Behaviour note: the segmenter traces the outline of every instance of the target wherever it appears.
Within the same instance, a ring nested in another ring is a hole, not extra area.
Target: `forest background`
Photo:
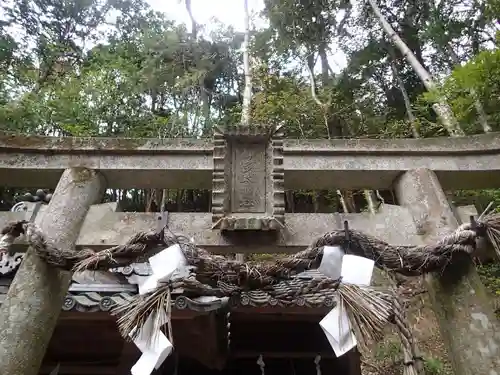
[[[189,0],[170,0],[162,2],[163,13],[155,10],[144,0],[2,0],[0,4],[0,130],[13,133],[63,136],[176,138],[181,137],[210,137],[214,126],[246,121],[250,123],[282,125],[288,138],[397,138],[459,136],[500,130],[500,24],[500,0],[260,0],[244,29],[240,30],[214,19],[203,24],[194,18],[196,2]],[[391,191],[369,192],[337,191],[333,185],[330,191],[287,191],[287,212],[361,212],[385,203],[395,203]],[[166,208],[171,211],[210,211],[210,192],[195,190],[168,190]],[[122,199],[126,210],[153,211],[158,209],[161,194],[156,190],[112,190],[107,199]],[[500,207],[500,190],[448,191],[449,199],[457,204],[474,204],[480,212],[491,202]],[[485,282],[494,295],[500,296],[500,267],[498,263],[479,267]],[[249,109],[244,106],[245,75],[242,49],[245,45],[245,33],[250,41],[248,51],[251,64],[251,100]],[[35,193],[21,188],[0,188],[0,209],[9,209],[21,197]],[[168,2],[178,11],[180,5],[189,21],[186,25],[171,19]],[[245,0],[234,0],[231,7],[240,3],[242,12],[233,16],[243,17]],[[219,0],[204,0],[217,8]]]

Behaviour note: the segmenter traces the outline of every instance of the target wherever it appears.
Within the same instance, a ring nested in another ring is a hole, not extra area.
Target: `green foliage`
[[[60,134],[85,136],[112,135],[143,137],[168,137],[196,135],[206,132],[206,125],[210,120],[210,104],[216,96],[230,88],[239,77],[237,70],[240,58],[236,51],[242,42],[238,34],[226,29],[212,35],[210,39],[192,40],[184,25],[175,25],[162,15],[153,12],[142,1],[106,1],[90,0],[76,3],[57,0],[46,2],[24,0],[6,7],[7,23],[20,29],[26,41],[35,46],[32,50],[23,50],[3,29],[0,35],[0,100],[0,122],[5,124],[4,130],[28,133]],[[104,26],[106,14],[111,10],[118,12],[115,25],[105,35],[95,30],[100,26]],[[197,113],[199,90],[207,92],[207,109],[202,113]],[[13,62],[13,56],[28,54],[32,58]],[[81,47],[87,42],[95,44],[89,51]],[[40,11],[42,5],[48,8],[43,16]],[[73,32],[63,32],[65,27]],[[44,17],[51,19],[48,25]]]
[[[144,0],[22,0],[2,3],[0,21],[0,121],[3,130],[26,133],[96,136],[133,136],[146,137],[209,136],[213,125],[239,122],[243,84],[240,50],[243,34],[215,21],[208,36],[199,25],[197,35],[150,8]],[[492,125],[498,123],[497,104],[499,96],[498,51],[480,51],[484,44],[478,37],[488,32],[497,13],[497,0],[479,1],[479,11],[467,0],[461,2],[465,18],[455,9],[456,2],[386,1],[382,10],[418,57],[424,59],[422,51],[430,46],[439,47],[428,68],[442,74],[449,58],[444,52],[446,42],[456,46],[456,38],[463,38],[461,61],[470,60],[468,64],[454,70],[439,91],[422,97],[424,87],[416,74],[381,32],[372,11],[363,4],[353,5],[346,1],[307,0],[303,1],[266,0],[262,16],[269,21],[270,27],[252,31],[252,48],[254,75],[253,117],[256,123],[281,123],[291,137],[333,137],[342,136],[380,138],[410,137],[412,126],[418,128],[422,136],[446,135],[430,107],[429,100],[442,93],[448,98],[457,116],[468,132],[477,132],[476,114],[471,97],[464,91],[472,87],[484,105]],[[347,56],[347,67],[335,74],[328,54],[331,45],[337,45]],[[305,66],[310,63],[319,68],[315,75],[317,101],[311,93],[311,77],[305,75]],[[416,119],[410,122],[401,89],[407,93]]]
[[[0,24],[0,120],[4,129],[14,132],[75,135],[170,136],[208,136],[212,125],[238,121],[243,84],[240,48],[244,36],[227,26],[214,22],[211,33],[192,35],[184,25],[177,24],[151,9],[144,0],[23,0],[3,3]],[[457,1],[432,2],[412,1],[404,3],[390,0],[384,3],[382,11],[392,22],[419,59],[424,59],[422,51],[430,46],[438,48],[428,69],[442,73],[450,58],[445,52],[448,43],[455,48],[458,36],[464,39],[462,60],[470,61],[451,73],[440,90],[422,96],[424,88],[420,79],[381,32],[372,11],[364,5],[353,5],[346,1],[305,0],[300,2],[285,0],[266,0],[262,16],[269,21],[270,27],[252,31],[252,47],[255,91],[252,109],[255,123],[283,123],[290,137],[347,136],[389,138],[411,136],[411,126],[418,128],[422,136],[447,135],[438,124],[429,104],[438,95],[446,95],[462,125],[470,132],[478,132],[473,98],[466,91],[472,88],[484,106],[492,124],[498,123],[497,109],[499,94],[499,54],[497,50],[480,51],[485,42],[476,40],[478,35],[488,33],[497,14],[497,1],[479,2],[479,13],[469,0],[460,2],[468,19],[455,10]],[[331,43],[336,43],[348,58],[347,67],[340,73],[334,73],[328,55]],[[317,100],[311,95],[311,81],[304,71],[308,62],[321,69],[315,76]],[[410,122],[401,89],[408,95],[416,120]]]
[[[453,203],[456,205],[462,205],[473,204],[477,209],[481,213],[487,208],[490,203],[493,203],[493,206],[497,212],[500,210],[500,190],[496,189],[484,189],[482,190],[462,190],[453,192]]]
[[[444,375],[445,373],[445,367],[442,361],[438,359],[434,358],[426,358],[424,362],[424,366],[425,372],[428,375]]]
[[[499,130],[497,123],[500,119],[500,116],[497,109],[500,104],[500,49],[482,51],[466,64],[455,68],[439,90],[424,94],[425,99],[431,102],[435,101],[438,96],[445,96],[451,106],[456,117],[461,123],[468,133],[478,133],[482,131],[477,121],[478,114],[474,104],[477,99],[482,105],[488,118],[488,121],[494,130]]]
[[[500,298],[500,263],[492,263],[485,265],[479,265],[477,268],[483,282],[488,289],[492,294],[498,298]]]
[[[400,361],[402,354],[402,350],[400,341],[396,339],[393,340],[385,341],[377,345],[374,358],[379,361],[383,361],[384,360],[389,361],[394,363]]]
[[[283,124],[287,131],[288,136],[300,138],[309,138],[324,137],[326,132],[324,128],[319,130],[317,125],[322,123],[321,114],[313,100],[310,94],[310,89],[304,81],[292,76],[283,75],[278,72],[272,72],[263,65],[254,71],[254,85],[262,89],[254,95],[253,104],[253,120],[257,123]]]
[[[374,358],[377,362],[386,363],[399,363],[402,359],[403,353],[400,341],[396,338],[392,338],[394,339],[387,340],[378,344],[375,351]],[[424,369],[426,375],[443,375],[447,374],[447,372],[444,364],[440,359],[429,357],[424,359]]]
[[[298,44],[306,46],[307,51],[321,43],[326,44],[330,41],[338,23],[336,11],[350,7],[349,1],[340,0],[338,1],[322,0],[304,0],[299,2],[292,0],[265,0],[265,13],[277,35],[278,50],[285,52],[289,52],[291,47]]]

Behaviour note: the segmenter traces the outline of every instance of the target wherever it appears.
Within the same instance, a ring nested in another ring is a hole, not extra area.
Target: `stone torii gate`
[[[89,247],[99,249],[123,243],[138,231],[155,228],[158,214],[95,211],[89,208],[101,198],[105,188],[194,188],[212,189],[212,213],[169,213],[168,226],[175,233],[192,237],[199,246],[218,253],[293,252],[308,246],[317,236],[341,227],[344,220],[348,220],[351,228],[361,230],[394,244],[419,244],[431,242],[456,228],[459,222],[442,189],[455,189],[500,187],[500,133],[458,138],[387,140],[285,140],[281,131],[268,127],[234,127],[216,131],[212,140],[173,139],[169,140],[28,137],[7,135],[0,136],[0,186],[56,187],[52,200],[36,214],[23,212],[1,214],[0,224],[28,217],[34,219],[57,248]],[[28,250],[0,310],[0,374],[19,375],[36,375],[55,326],[70,279],[69,275],[48,266]],[[500,328],[475,269],[468,260],[460,268],[447,269],[443,275],[429,277],[431,297],[456,375],[498,375],[500,370]],[[378,214],[285,214],[285,189],[333,189],[394,189],[401,205],[383,205]],[[17,250],[24,253],[26,246],[18,242]]]

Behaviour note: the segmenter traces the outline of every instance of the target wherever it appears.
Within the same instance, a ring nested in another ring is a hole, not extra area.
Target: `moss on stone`
[[[211,140],[183,139],[163,139],[123,138],[78,137],[56,137],[34,136],[4,135],[0,134],[0,147],[16,149],[53,150],[51,151],[62,150],[94,150],[117,151],[150,150],[160,149],[163,151],[169,151],[169,146],[174,150],[178,150],[183,148],[194,149],[189,152],[196,152],[196,148],[199,148],[201,152],[212,150]]]

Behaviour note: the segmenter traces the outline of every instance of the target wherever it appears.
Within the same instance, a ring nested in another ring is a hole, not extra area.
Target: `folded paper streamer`
[[[188,272],[187,269],[187,262],[179,245],[175,244],[149,258],[149,262],[153,274],[143,281],[138,287],[140,295],[146,294],[153,291],[158,288],[159,284],[167,282],[170,280],[176,271],[179,278],[186,277]]]
[[[154,369],[158,369],[173,350],[173,345],[158,327],[155,330],[153,316],[151,315],[140,329],[137,336],[133,340],[136,346],[141,350],[142,354],[140,358],[132,368],[131,371],[132,375],[148,375],[152,373]],[[183,277],[187,275],[188,271],[187,262],[179,245],[175,244],[163,250],[157,254],[149,258],[149,262],[152,270],[152,275],[139,284],[139,294],[143,295],[156,289],[160,284],[170,281],[176,272],[177,277]]]
[[[341,275],[342,267],[342,260],[344,256],[344,251],[339,247],[325,246],[323,250],[323,257],[318,269],[322,274],[336,281]]]
[[[131,375],[148,375],[152,373],[154,369],[158,369],[173,350],[173,346],[161,330],[155,331],[152,316],[150,316],[145,323],[134,340],[135,345],[141,350],[142,354],[141,356],[131,370]]]
[[[341,299],[338,299],[338,305],[320,321],[320,325],[337,357],[341,356],[356,346],[357,344],[356,338],[352,332],[348,317]]]
[[[317,270],[329,278],[336,279],[342,276],[342,282],[362,286],[366,286],[370,285],[374,266],[374,261],[370,259],[352,255],[345,255],[343,250],[339,247],[335,247],[325,246],[322,261]],[[341,298],[338,298],[336,306],[320,321],[320,325],[324,332],[337,357],[339,357],[353,348],[357,345],[356,339],[352,331],[348,316]]]

